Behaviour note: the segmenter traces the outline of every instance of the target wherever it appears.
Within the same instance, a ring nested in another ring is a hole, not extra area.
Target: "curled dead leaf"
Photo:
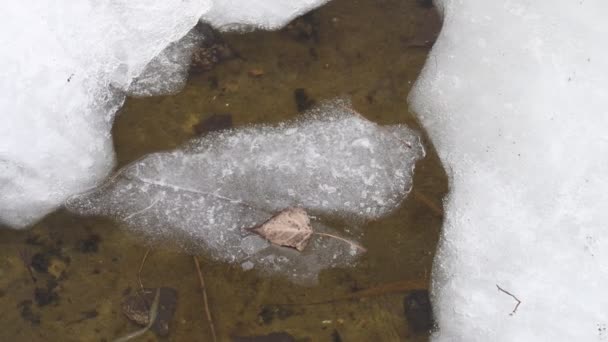
[[[273,244],[281,246],[291,247],[296,249],[300,252],[304,250],[313,234],[313,230],[310,224],[310,218],[304,209],[300,208],[288,208],[278,213],[262,224],[248,229],[266,239]]]
[[[288,208],[278,213],[262,224],[248,229],[266,239],[271,243],[276,245],[294,248],[301,252],[305,249],[311,237],[314,234],[339,240],[345,242],[361,252],[366,252],[365,248],[353,241],[336,235],[318,232],[314,232],[310,222],[310,218],[305,210],[301,208]]]

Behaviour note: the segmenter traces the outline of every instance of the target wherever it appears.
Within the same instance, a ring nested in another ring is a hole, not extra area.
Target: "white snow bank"
[[[146,64],[168,44],[184,35],[197,21],[205,8],[202,1],[119,1],[103,4],[96,1],[65,1],[17,2],[3,7],[6,17],[0,28],[0,67],[2,71],[0,82],[0,111],[2,118],[0,129],[0,222],[16,227],[22,227],[34,222],[61,204],[67,196],[91,186],[107,175],[113,164],[113,152],[109,134],[114,113],[124,100],[119,89],[125,89],[133,78],[141,73]]]
[[[322,105],[300,120],[275,127],[262,125],[212,134],[194,141],[190,145],[176,151],[152,154],[126,167],[109,182],[98,189],[70,198],[67,208],[80,214],[109,216],[127,224],[140,235],[164,244],[174,241],[193,252],[205,251],[218,260],[256,265],[264,271],[282,273],[299,282],[312,282],[322,268],[351,265],[355,252],[350,245],[335,239],[319,238],[301,255],[288,249],[271,246],[258,235],[248,235],[245,229],[259,225],[281,210],[291,207],[301,207],[316,215],[341,217],[351,222],[377,218],[397,208],[411,187],[414,164],[424,153],[417,135],[404,126],[398,125],[382,127],[366,120],[351,110],[344,101],[336,101]]]
[[[32,224],[61,205],[67,196],[80,192],[96,184],[106,176],[113,166],[113,154],[110,132],[113,116],[124,100],[124,94],[136,76],[141,75],[147,64],[167,46],[183,37],[201,17],[211,19],[214,25],[223,26],[239,23],[275,28],[323,1],[298,0],[285,5],[285,1],[154,0],[98,2],[93,0],[73,1],[66,0],[58,1],[41,0],[11,3],[3,6],[4,19],[0,25],[0,69],[2,73],[0,86],[0,223],[19,228]],[[174,70],[171,75],[177,77],[155,87],[153,70],[162,70],[155,62],[142,76],[143,81],[130,90],[135,94],[142,95],[175,90],[185,72],[178,67],[184,58],[173,45],[169,51],[154,61]]]
[[[444,12],[444,27],[409,100],[428,131],[451,178],[451,191],[446,204],[446,218],[439,251],[435,261],[433,297],[440,330],[433,336],[436,341],[596,341],[608,339],[606,328],[608,321],[608,232],[606,228],[608,195],[608,65],[606,40],[608,4],[604,1],[443,1],[439,4]],[[509,316],[517,301],[497,289],[496,284],[523,301],[515,314]]]

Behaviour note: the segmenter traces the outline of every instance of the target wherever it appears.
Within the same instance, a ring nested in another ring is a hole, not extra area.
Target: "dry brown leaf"
[[[291,247],[296,249],[300,252],[304,250],[313,234],[313,230],[310,224],[310,218],[304,209],[300,208],[288,208],[275,215],[261,225],[247,229],[256,233],[266,239],[273,244],[281,246]]]

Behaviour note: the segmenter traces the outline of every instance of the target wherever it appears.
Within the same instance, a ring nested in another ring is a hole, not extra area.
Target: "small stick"
[[[142,259],[137,275],[137,277],[141,292],[141,293],[143,297],[144,291],[143,283],[141,279],[141,275],[144,265],[151,250],[152,249],[148,248],[145,253]]]
[[[516,296],[509,292],[503,289],[497,284],[496,285],[497,289],[502,292],[510,296],[515,300],[517,301],[517,303],[514,308],[512,312],[508,315],[512,316],[515,314],[521,302]]]
[[[315,232],[312,234],[329,237],[340,240],[347,243],[356,248],[361,250],[364,253],[368,251],[362,246],[350,240],[334,235],[326,233]]]
[[[212,336],[212,341],[217,342],[217,338],[212,318],[209,308],[205,282],[201,271],[199,262],[197,257],[193,255],[193,257],[198,275],[201,289],[203,294],[204,306],[206,314],[210,328]]]

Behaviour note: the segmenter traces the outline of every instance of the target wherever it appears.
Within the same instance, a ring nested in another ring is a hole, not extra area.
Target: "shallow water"
[[[218,65],[211,71],[191,75],[186,88],[178,95],[128,100],[116,120],[113,134],[119,167],[148,153],[177,147],[195,135],[194,126],[214,113],[231,113],[235,126],[282,121],[299,115],[293,91],[303,89],[314,102],[346,95],[352,99],[355,109],[371,120],[382,124],[403,123],[420,130],[414,115],[407,110],[406,97],[424,62],[429,46],[423,43],[439,30],[439,21],[433,10],[414,0],[335,0],[288,28],[278,32],[258,32],[224,35],[225,39],[242,57]],[[310,303],[342,297],[358,290],[404,280],[427,285],[442,218],[425,203],[440,205],[447,188],[447,180],[436,155],[427,140],[427,157],[417,164],[414,191],[398,211],[386,218],[366,225],[363,242],[369,252],[353,268],[324,270],[316,287],[295,286],[281,278],[265,278],[234,265],[213,262],[200,256],[216,330],[220,341],[229,341],[231,336],[247,336],[286,331],[300,341],[423,341],[429,339],[427,333],[414,333],[405,318],[403,304],[406,291],[358,299],[313,305],[271,306],[277,303]],[[147,247],[111,221],[97,218],[81,218],[61,211],[51,215],[28,231],[0,230],[0,306],[2,310],[0,341],[108,341],[140,328],[124,318],[120,305],[124,293],[138,288],[137,271]],[[192,257],[173,250],[157,247],[152,250],[142,272],[144,287],[168,286],[179,291],[178,306],[167,338],[159,338],[149,332],[139,339],[177,341],[210,340],[210,333],[203,307],[199,284]],[[23,260],[34,261],[33,282]],[[263,74],[252,77],[251,70]]]

